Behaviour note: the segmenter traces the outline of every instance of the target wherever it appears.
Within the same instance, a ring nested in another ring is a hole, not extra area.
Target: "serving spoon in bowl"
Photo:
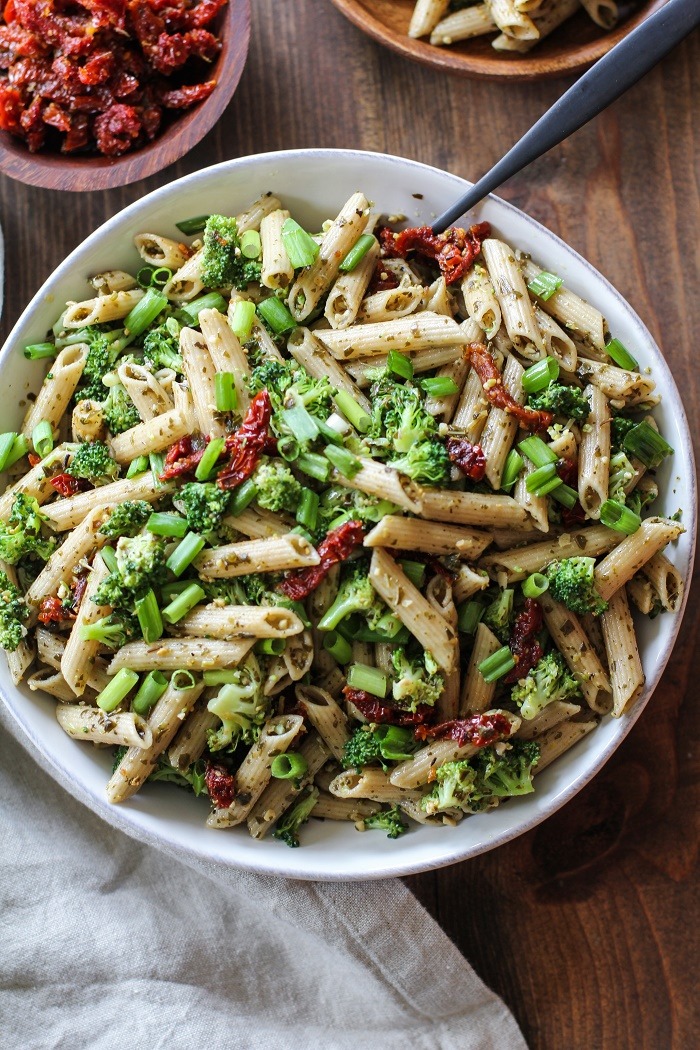
[[[582,127],[636,83],[693,30],[700,25],[700,0],[668,0],[667,4],[647,19],[613,48],[567,90],[515,145],[461,197],[436,219],[432,226],[434,234],[442,232],[508,179]]]

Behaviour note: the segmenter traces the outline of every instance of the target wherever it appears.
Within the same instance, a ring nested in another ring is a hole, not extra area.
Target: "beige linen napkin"
[[[365,1045],[390,1050],[524,1050],[525,1044],[513,1018],[499,998],[486,988],[451,942],[399,880],[364,883],[304,883],[248,874],[205,861],[188,863],[112,829],[54,782],[9,734],[9,716],[0,709],[0,800],[0,895],[0,1035],[3,1046],[28,1050],[166,1050],[361,1050]]]

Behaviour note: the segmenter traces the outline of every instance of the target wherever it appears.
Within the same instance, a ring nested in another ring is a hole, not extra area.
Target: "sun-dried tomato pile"
[[[0,24],[0,69],[5,71],[0,80],[0,128],[25,140],[31,152],[50,147],[69,153],[92,150],[108,156],[118,156],[155,138],[168,111],[186,109],[208,97],[217,82],[208,76],[222,44],[209,27],[227,0],[37,0],[7,0]]]

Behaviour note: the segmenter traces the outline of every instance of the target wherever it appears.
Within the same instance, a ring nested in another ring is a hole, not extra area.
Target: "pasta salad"
[[[214,214],[181,221],[177,239],[146,231],[135,238],[141,268],[95,274],[91,299],[67,304],[45,341],[25,347],[25,356],[49,362],[45,381],[28,405],[21,430],[0,435],[0,468],[9,478],[0,502],[0,637],[14,681],[55,698],[58,723],[73,739],[116,749],[107,798],[121,804],[151,780],[173,782],[209,802],[211,829],[244,824],[255,839],[271,834],[294,847],[308,818],[344,820],[397,837],[414,822],[449,825],[534,790],[533,778],[608,715],[622,717],[645,684],[630,606],[649,617],[679,607],[684,583],[663,550],[684,531],[678,521],[654,515],[655,472],[673,451],[654,422],[655,382],[609,329],[601,312],[566,287],[560,277],[501,239],[485,222],[435,235],[429,227],[399,229],[401,216],[384,223],[359,191],[318,231],[306,231],[270,192],[235,217]]]

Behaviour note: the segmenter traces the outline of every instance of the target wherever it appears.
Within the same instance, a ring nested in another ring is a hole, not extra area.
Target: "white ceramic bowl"
[[[601,768],[641,714],[669,658],[681,621],[681,613],[639,622],[639,634],[647,685],[629,718],[609,719],[541,775],[534,795],[512,800],[493,812],[467,818],[455,829],[412,826],[411,832],[392,842],[383,833],[358,834],[351,825],[312,821],[304,828],[303,847],[293,850],[274,840],[254,841],[242,830],[216,831],[205,828],[206,803],[166,785],[149,785],[124,805],[112,808],[104,797],[112,753],[81,746],[65,736],[54,718],[55,701],[12,686],[4,661],[0,659],[0,687],[4,701],[55,779],[111,824],[136,837],[177,852],[197,854],[236,867],[300,879],[368,879],[415,873],[473,857],[529,830],[572,798]],[[133,269],[139,262],[131,241],[137,232],[154,231],[177,236],[174,222],[209,210],[233,215],[262,191],[273,190],[309,229],[335,212],[353,191],[360,189],[386,213],[404,213],[411,224],[428,222],[465,189],[464,180],[409,160],[355,151],[311,150],[274,153],[235,160],[195,173],[156,191],[119,213],[84,241],[51,276],[20,318],[0,355],[5,404],[16,406],[41,381],[42,365],[25,362],[21,347],[42,339],[66,300],[86,297],[88,275],[110,268]],[[498,232],[564,278],[566,284],[602,309],[613,331],[652,372],[663,401],[655,416],[677,453],[660,471],[659,513],[671,514],[681,507],[686,531],[670,555],[689,581],[694,549],[696,516],[695,473],[687,421],[674,380],[648,330],[612,286],[592,267],[545,228],[504,201],[492,196],[477,209],[476,220],[488,219]],[[15,406],[2,427],[19,423],[23,408]]]

